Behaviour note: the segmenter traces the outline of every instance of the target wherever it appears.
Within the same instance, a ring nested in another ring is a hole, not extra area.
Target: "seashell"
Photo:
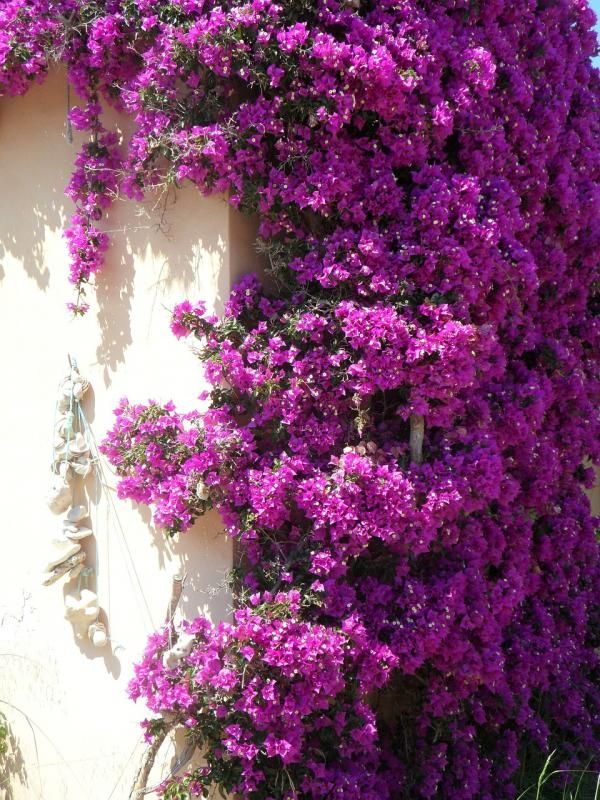
[[[163,654],[162,659],[163,667],[166,669],[173,669],[177,667],[179,660],[176,656],[175,657],[169,649]]]
[[[71,485],[72,481],[72,476],[70,470],[70,464],[66,461],[61,461],[58,465],[58,473],[64,481]]]
[[[55,446],[54,451],[54,459],[55,469],[60,468],[60,464],[67,463],[73,467],[73,464],[80,465],[77,474],[85,472],[89,473],[91,469],[91,463],[89,463],[89,449],[79,452],[79,443],[71,442],[64,442],[59,446]]]
[[[99,613],[98,604],[90,606],[85,606],[75,605],[65,607],[64,617],[68,620],[75,626],[88,628],[90,624],[96,620]]]
[[[63,536],[69,533],[75,533],[79,530],[78,525],[74,523],[70,523],[63,520],[62,530]]]
[[[43,575],[42,582],[43,586],[49,586],[58,580],[67,573],[72,571],[80,565],[82,565],[86,558],[86,553],[81,551],[76,553],[64,562],[58,565],[51,570]]]
[[[53,447],[54,461],[57,463],[67,460],[68,454],[68,446],[67,441],[63,439],[58,442],[56,438],[53,443]]]
[[[63,382],[60,390],[63,396],[70,400],[72,396],[75,401],[79,402],[89,387],[89,382],[78,373],[74,373],[73,378],[66,378]]]
[[[195,492],[197,497],[202,501],[208,500],[209,496],[209,487],[205,484],[203,480],[199,480],[196,486]]]
[[[62,396],[66,397],[70,400],[72,394],[75,381],[70,378],[72,377],[66,377],[62,382],[60,386],[60,392]]]
[[[89,607],[95,605],[97,608],[98,604],[98,598],[96,592],[89,589],[82,589],[80,593],[79,603],[84,605],[85,607]]]
[[[86,506],[82,505],[75,505],[70,508],[65,517],[65,523],[73,524],[78,522],[82,520],[88,516],[88,510]]]
[[[190,653],[195,640],[195,634],[181,633],[177,641],[170,650],[166,651],[163,655],[163,666],[167,669],[172,669],[176,667],[182,659]]]
[[[94,646],[94,647],[101,648],[107,645],[108,639],[107,631],[105,626],[103,623],[96,621],[91,624],[88,630],[88,636]]]
[[[65,596],[65,617],[70,613],[76,612],[80,610],[87,610],[91,608],[98,610],[98,601],[97,594],[91,590],[87,589],[82,589],[80,593],[68,592]]]
[[[73,386],[73,395],[75,399],[79,402],[87,390],[89,386],[89,381],[83,379],[80,375],[78,379]]]
[[[68,395],[60,394],[57,404],[58,411],[64,414],[65,412],[69,411],[71,404],[71,399],[70,394]]]
[[[93,533],[92,529],[88,527],[82,527],[78,528],[75,526],[70,526],[68,530],[64,528],[64,535],[69,539],[73,541],[79,541],[89,536]],[[71,529],[75,527],[75,531]]]
[[[85,478],[91,472],[92,466],[92,462],[90,459],[81,457],[76,460],[70,462],[70,466],[74,473],[79,476]]]
[[[55,425],[55,433],[63,440],[67,438],[69,434],[73,432],[75,414],[70,410],[58,418]]]
[[[82,549],[80,545],[63,538],[56,538],[51,541],[52,555],[46,565],[46,570],[50,571],[77,553]]]
[[[53,476],[50,489],[47,495],[46,500],[48,506],[51,511],[56,514],[60,514],[67,510],[72,503],[73,497],[73,492],[71,487],[62,474]]]
[[[64,616],[74,627],[77,638],[83,638],[88,630],[90,625],[98,618],[99,610],[97,596],[94,592],[85,589],[78,593],[67,593],[65,596],[65,607]]]
[[[55,436],[53,442],[53,449],[56,456],[56,452],[64,448],[65,448],[65,437],[59,433],[55,431]]]
[[[69,456],[73,456],[77,457],[88,453],[90,449],[86,437],[79,431],[67,442]]]

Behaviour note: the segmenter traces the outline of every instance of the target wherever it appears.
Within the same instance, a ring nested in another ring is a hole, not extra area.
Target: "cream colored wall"
[[[65,139],[66,85],[64,75],[56,72],[42,87],[34,87],[26,97],[0,101],[0,361],[1,371],[0,438],[2,458],[0,481],[1,524],[0,591],[0,710],[7,714],[14,737],[11,788],[0,787],[0,797],[22,800],[122,800],[128,796],[132,772],[139,760],[140,720],[145,711],[128,700],[125,688],[150,632],[163,622],[173,573],[182,569],[188,574],[180,608],[188,618],[205,611],[216,620],[228,615],[228,595],[223,582],[233,556],[215,515],[172,543],[152,527],[147,510],[115,498],[113,474],[108,473],[109,489],[88,483],[98,554],[98,594],[108,619],[112,645],[105,653],[75,642],[70,624],[63,619],[63,582],[44,588],[39,584],[48,543],[59,524],[45,505],[57,383],[67,370],[67,353],[73,354],[92,386],[84,406],[98,440],[112,423],[112,410],[124,394],[137,401],[174,399],[181,408],[193,408],[203,387],[199,364],[187,346],[170,335],[168,309],[185,297],[200,297],[219,312],[233,277],[253,263],[251,225],[233,215],[223,198],[204,199],[191,187],[168,199],[161,230],[157,229],[164,209],[152,199],[142,206],[120,201],[106,223],[114,240],[87,317],[71,320],[64,306],[72,297],[66,278],[67,258],[63,232],[72,207],[63,194],[78,147]]]

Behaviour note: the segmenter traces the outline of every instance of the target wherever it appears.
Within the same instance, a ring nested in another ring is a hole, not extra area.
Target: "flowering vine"
[[[173,534],[185,531],[209,508],[219,508],[228,534],[242,543],[245,559],[233,621],[212,627],[204,618],[188,623],[194,646],[175,666],[164,660],[169,633],[153,635],[130,688],[157,716],[146,724],[150,739],[175,718],[204,750],[207,765],[164,784],[165,798],[204,796],[215,786],[249,800],[431,798],[446,800],[510,800],[520,762],[561,742],[568,759],[597,752],[599,558],[586,492],[600,456],[597,299],[600,234],[600,82],[589,60],[596,48],[586,0],[293,0],[289,2],[168,0],[11,0],[0,7],[0,88],[17,95],[60,59],[83,104],[70,112],[73,125],[89,133],[68,190],[78,209],[70,230],[71,278],[82,295],[108,244],[100,225],[103,211],[118,192],[139,200],[149,188],[191,180],[204,193],[227,192],[232,206],[259,217],[259,245],[270,263],[270,289],[249,275],[233,290],[221,321],[187,300],[173,311],[174,335],[196,337],[210,391],[208,413],[181,413],[172,405],[122,403],[103,449],[120,474],[120,495],[153,506],[156,523]],[[135,131],[122,147],[100,121],[105,103],[133,116]]]

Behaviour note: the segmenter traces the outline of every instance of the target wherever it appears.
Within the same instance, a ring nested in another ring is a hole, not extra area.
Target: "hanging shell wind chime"
[[[87,588],[81,588],[82,579],[86,581],[93,571],[85,566],[86,554],[82,547],[82,541],[93,534],[88,522],[88,508],[83,504],[74,504],[75,488],[92,472],[93,464],[89,431],[80,403],[90,383],[80,375],[76,362],[70,358],[70,371],[60,384],[54,433],[50,488],[47,497],[47,505],[53,513],[62,517],[60,529],[50,543],[51,552],[46,563],[46,571],[42,579],[43,585],[48,586],[66,576],[66,583],[70,584],[77,580],[76,586],[65,594],[65,618],[71,622],[77,639],[83,640],[87,637],[95,647],[104,647],[108,640],[106,627],[99,619],[100,610],[97,594]]]

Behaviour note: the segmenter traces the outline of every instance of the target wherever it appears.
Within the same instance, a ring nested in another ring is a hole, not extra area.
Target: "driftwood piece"
[[[181,596],[185,576],[183,575],[177,574],[173,576],[171,596],[168,606],[165,621],[166,624],[171,624],[178,604]]]
[[[58,565],[44,575],[42,582],[44,586],[48,586],[54,583],[72,569],[82,564],[86,558],[85,552],[81,551],[72,556],[62,563]]]
[[[163,728],[154,738],[152,742],[145,751],[143,758],[137,773],[129,796],[130,800],[139,800],[148,792],[147,783],[157,755],[162,745],[169,734],[176,726],[177,722],[165,723]]]
[[[421,464],[423,459],[424,422],[424,418],[423,415],[415,414],[410,415],[410,452],[411,462],[417,464]]]
[[[196,751],[197,747],[196,743],[193,741],[189,741],[185,748],[179,757],[178,757],[169,774],[168,779],[175,777],[178,773],[186,767],[192,759]]]
[[[129,796],[130,800],[139,800],[150,791],[147,787],[148,780],[160,748],[169,734],[178,724],[178,719],[169,722],[165,722],[163,727],[146,750],[137,773]],[[171,594],[167,610],[165,622],[172,629],[172,624],[176,609],[181,596],[185,575],[177,574],[173,576]]]

